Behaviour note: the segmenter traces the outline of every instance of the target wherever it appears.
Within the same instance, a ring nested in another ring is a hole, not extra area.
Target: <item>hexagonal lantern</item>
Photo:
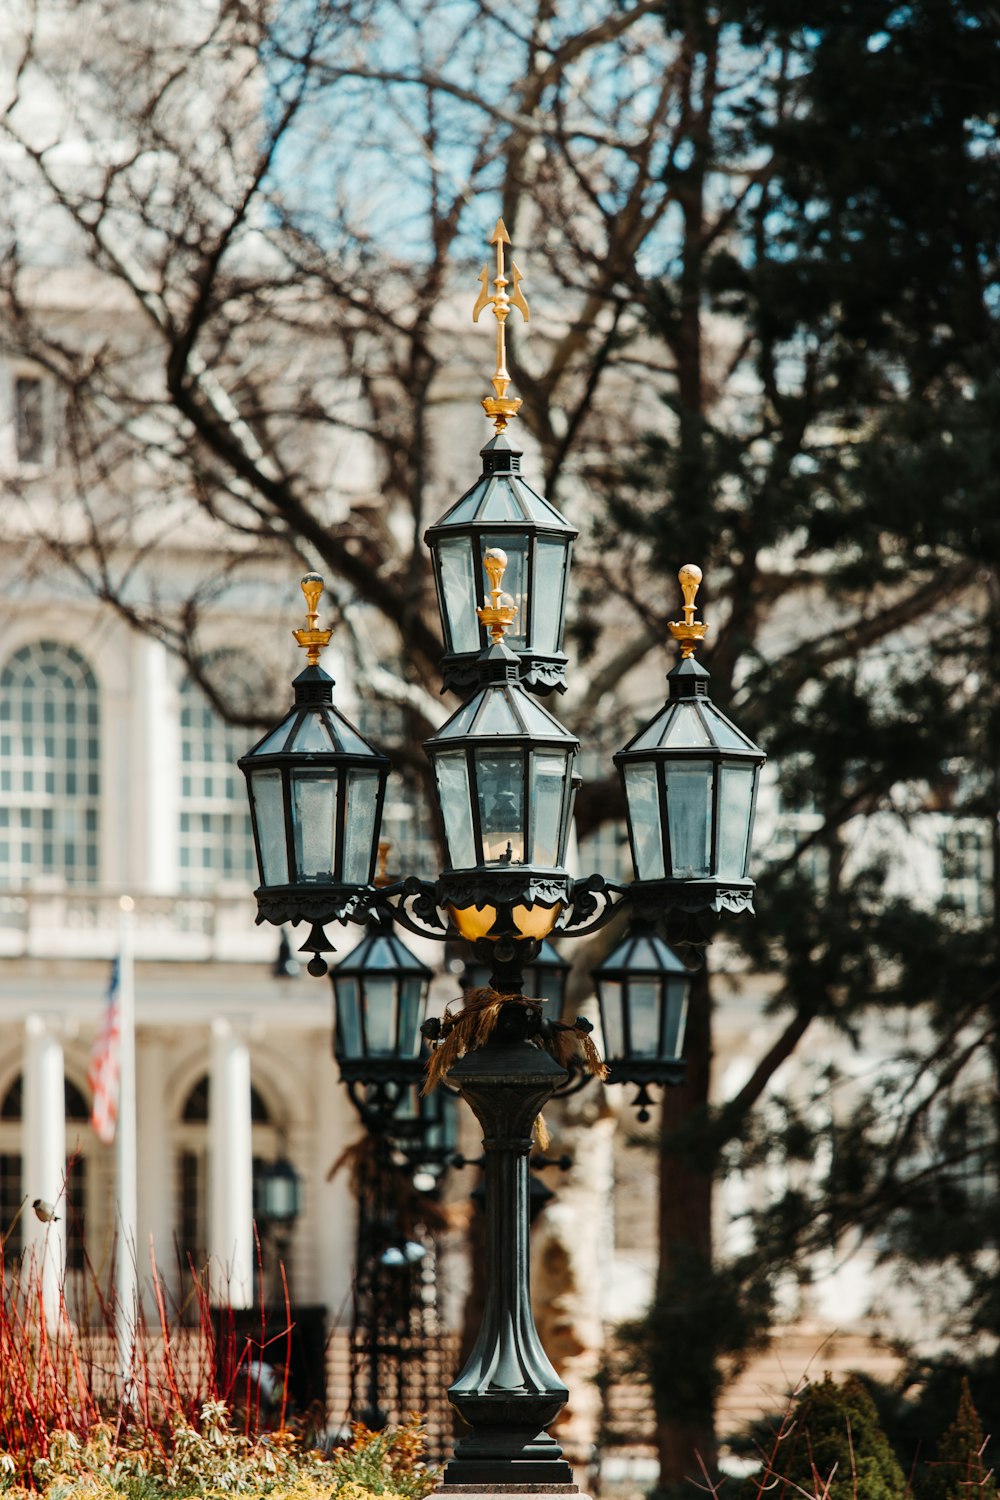
[[[519,612],[505,642],[522,663],[521,683],[539,694],[565,690],[566,657],[562,650],[570,554],[577,532],[546,500],[527,485],[520,475],[521,454],[501,432],[482,448],[483,472],[477,483],[424,534],[431,552],[446,649],[441,668],[445,687],[461,691],[478,683],[477,659],[487,644],[486,630],[469,609],[470,598],[482,606],[488,602],[482,584],[485,555],[490,549],[500,549],[508,556],[506,584]]]
[[[704,637],[707,626],[694,620],[694,598],[702,573],[690,564],[679,572],[685,599],[685,622],[672,622],[669,629],[682,644],[682,659],[668,675],[669,697],[663,709],[614,758],[623,779],[636,878],[632,891],[649,896],[663,910],[752,910],[753,881],[748,874],[749,851],[760,768],[766,755],[713,704],[708,696],[709,673],[692,657],[695,644]]]
[[[599,1004],[606,1062],[610,1070],[609,1083],[679,1084],[685,1075],[682,1055],[691,973],[667,944],[651,929],[638,924],[593,972]]]
[[[360,943],[330,970],[335,999],[334,1052],[344,1081],[397,1083],[402,1087],[422,1071],[422,1038],[420,1030],[432,973],[393,932],[391,922],[375,919]]]
[[[316,629],[316,607],[324,584],[312,573],[301,582],[309,610],[307,629],[294,632],[299,643],[309,651],[308,664],[294,681],[295,703],[284,719],[261,739],[238,763],[246,776],[261,885],[256,892],[259,921],[320,923],[341,917],[355,908],[359,892],[371,883],[374,874],[383,799],[390,763],[332,705],[333,680],[318,664],[319,652],[332,633]]]
[[[517,610],[499,586],[507,560],[500,549],[491,549],[484,564],[490,572],[492,605],[477,612],[491,630],[494,643],[477,658],[480,689],[424,744],[434,768],[450,866],[439,880],[439,890],[461,936],[470,941],[506,933],[541,940],[552,930],[569,886],[569,877],[563,867],[575,789],[573,766],[580,742],[519,685],[520,661],[503,643],[503,632]]]

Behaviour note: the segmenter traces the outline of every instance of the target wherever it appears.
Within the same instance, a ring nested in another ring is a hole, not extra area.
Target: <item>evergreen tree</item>
[[[904,1500],[908,1492],[904,1475],[878,1420],[875,1404],[864,1386],[853,1376],[838,1386],[828,1374],[820,1384],[810,1386],[799,1400],[793,1424],[785,1441],[774,1447],[763,1476],[748,1483],[747,1490],[754,1495],[764,1489],[779,1500],[805,1496],[814,1500]]]
[[[952,1423],[945,1433],[931,1462],[924,1466],[917,1490],[918,1500],[996,1500],[997,1491],[996,1482],[986,1459],[982,1427],[971,1393],[967,1379],[963,1379],[958,1411]]]
[[[988,6],[936,0],[910,5],[766,2],[732,9],[744,45],[772,56],[771,84],[718,116],[701,189],[731,138],[767,167],[734,206],[732,238],[704,255],[695,234],[652,298],[654,328],[682,361],[716,314],[739,324],[732,364],[745,380],[740,400],[713,401],[707,361],[672,403],[670,421],[610,503],[614,524],[642,537],[658,569],[683,554],[704,565],[719,642],[706,656],[716,696],[773,757],[785,809],[809,809],[812,831],[761,872],[757,919],[728,929],[757,973],[771,976],[784,1027],[736,1096],[711,1108],[712,976],[692,993],[688,1083],[665,1100],[661,1215],[662,1261],[655,1305],[642,1331],[656,1386],[664,1476],[673,1483],[696,1469],[680,1455],[704,1444],[707,1423],[690,1420],[689,1366],[667,1349],[724,1350],[746,1334],[747,1313],[779,1272],[858,1228],[909,1261],[948,1269],[944,1285],[962,1285],[967,1330],[1000,1334],[1000,1288],[992,1260],[977,1252],[998,1242],[997,1162],[1000,1158],[997,932],[988,861],[996,868],[1000,701],[994,674],[1000,640],[1000,380],[1000,173],[997,166],[998,24]],[[836,1068],[817,1078],[814,1099],[753,1112],[778,1067],[818,1019],[839,1030],[848,1049],[877,1039],[885,1069],[848,1116],[830,1118]],[[754,1248],[723,1277],[711,1241],[712,1183],[725,1166],[801,1162],[794,1186],[756,1216]],[[985,880],[976,903],[952,910],[910,879],[907,841],[929,815],[976,844]],[[724,1279],[732,1293],[707,1326],[698,1299],[678,1295],[699,1259],[703,1284]],[[909,1039],[888,1047],[894,1025]]]

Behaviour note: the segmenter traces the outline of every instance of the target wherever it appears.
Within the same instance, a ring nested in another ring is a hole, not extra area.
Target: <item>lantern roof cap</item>
[[[619,975],[670,974],[690,976],[689,969],[669,946],[653,929],[640,924],[633,927],[626,936],[592,972],[601,979],[610,979]]]
[[[319,665],[309,665],[293,679],[292,685],[295,693],[295,705],[305,705],[331,704],[335,680]]]
[[[558,743],[567,747],[579,745],[578,739],[569,731],[515,680],[508,678],[485,683],[425,744],[439,747],[443,742],[473,739],[487,742],[495,736],[502,739],[533,740],[548,744]],[[510,667],[507,659],[513,655],[504,646],[490,648],[480,656],[478,664],[484,670],[492,657],[498,668]],[[514,665],[520,666],[515,656]]]
[[[502,437],[496,437],[482,449],[483,469],[478,479],[425,533],[425,541],[432,542],[452,529],[467,526],[523,532],[528,528],[573,540],[579,533],[555,507],[524,480],[519,472],[521,453]]]
[[[359,943],[339,962],[333,966],[331,972],[334,982],[341,977],[370,976],[374,978],[384,977],[415,978],[429,982],[434,972],[417,957],[395,933],[389,920],[374,920]]]
[[[762,753],[752,740],[726,717],[708,697],[671,696],[657,715],[635,735],[614,758],[627,757],[636,752],[674,751],[689,750],[705,755],[734,752],[762,757]]]

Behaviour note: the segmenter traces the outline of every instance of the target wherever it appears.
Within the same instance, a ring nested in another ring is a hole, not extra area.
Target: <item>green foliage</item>
[[[828,1374],[821,1384],[810,1386],[799,1400],[788,1437],[772,1454],[768,1473],[748,1487],[748,1496],[762,1493],[764,1489],[778,1500],[792,1500],[793,1495],[825,1500],[906,1500],[907,1482],[880,1424],[874,1403],[862,1383],[853,1377],[838,1386]]]
[[[917,1500],[996,1500],[997,1492],[996,1482],[984,1459],[984,1440],[981,1422],[972,1398],[968,1380],[963,1377],[958,1410],[931,1460],[923,1466],[916,1490]]]

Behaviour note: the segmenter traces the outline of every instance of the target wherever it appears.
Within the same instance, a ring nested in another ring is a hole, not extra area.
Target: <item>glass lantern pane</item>
[[[502,686],[487,691],[482,699],[481,708],[475,724],[476,735],[499,734],[511,735],[519,733],[520,727],[515,717],[506,693]]]
[[[627,986],[631,1049],[629,1054],[634,1058],[655,1058],[659,1056],[660,1033],[660,996],[661,986],[659,981],[632,981]]]
[[[568,549],[563,543],[539,538],[536,543],[536,552],[533,596],[532,647],[536,652],[549,653],[557,652],[561,646],[562,603],[565,584]]]
[[[394,1056],[396,1051],[397,1013],[397,986],[395,980],[366,977],[364,981],[365,1001],[365,1032],[368,1056]]]
[[[524,760],[520,752],[477,750],[474,755],[484,863],[524,864],[525,856]]]
[[[379,772],[357,769],[348,769],[347,777],[344,850],[343,857],[343,880],[349,884],[362,885],[368,883],[377,839],[376,815],[378,802]]]
[[[336,1005],[337,1045],[338,1054],[351,1059],[363,1057],[361,1022],[360,993],[357,978],[340,978],[334,975]]]
[[[549,751],[536,751],[531,753],[530,786],[530,803],[532,814],[532,843],[529,863],[546,866],[558,866],[561,860],[563,839],[562,818],[568,768],[566,754]]]
[[[419,1056],[421,1040],[419,1030],[421,1020],[423,983],[420,979],[412,978],[403,981],[400,988],[400,1005],[398,1055],[407,1058]]]
[[[323,719],[317,714],[311,713],[304,715],[291,743],[290,749],[294,752],[322,752],[329,753],[333,748],[332,742]]]
[[[665,768],[667,810],[670,842],[671,874],[673,879],[689,879],[709,876],[710,870],[713,766],[710,761],[669,762]]]
[[[264,1216],[268,1219],[283,1223],[295,1217],[298,1211],[298,1183],[294,1175],[271,1169],[266,1176],[263,1187],[264,1207]]]
[[[625,1040],[622,1016],[622,984],[616,981],[600,981],[600,1004],[605,1056],[610,1059],[623,1058],[625,1054]]]
[[[666,992],[666,1002],[664,1006],[664,1023],[662,1056],[668,1059],[681,1057],[685,1035],[690,983],[688,979],[682,977],[668,979],[665,984]]]
[[[435,755],[434,764],[438,797],[443,819],[450,867],[456,869],[474,868],[479,862],[476,857],[467,761],[463,751]]]
[[[293,770],[290,775],[296,870],[296,881],[328,883],[334,881],[336,818],[338,790],[338,773],[319,770],[312,773]]]
[[[656,768],[652,763],[632,763],[625,766],[625,785],[636,874],[637,880],[655,880],[664,878],[664,862]]]
[[[665,747],[690,746],[698,747],[710,744],[710,739],[698,710],[692,704],[680,704],[674,707],[672,718],[661,737],[660,743]]]
[[[750,766],[724,764],[720,771],[720,817],[718,859],[718,875],[720,879],[743,879],[746,874],[754,775],[754,768]]]
[[[450,648],[456,652],[477,652],[480,648],[480,627],[476,613],[477,595],[474,571],[472,541],[468,537],[442,541],[439,546],[440,569],[446,630],[450,638]]]
[[[507,565],[501,584],[503,592],[512,598],[518,612],[506,634],[504,640],[509,649],[516,651],[525,649],[527,642],[528,618],[527,578],[528,537],[506,534],[481,537],[480,552],[480,567],[487,548],[499,548],[507,555]],[[485,597],[489,603],[488,580],[483,571]]]
[[[260,849],[261,878],[264,886],[280,886],[288,883],[288,865],[281,771],[275,769],[252,772],[250,779],[252,803]]]

